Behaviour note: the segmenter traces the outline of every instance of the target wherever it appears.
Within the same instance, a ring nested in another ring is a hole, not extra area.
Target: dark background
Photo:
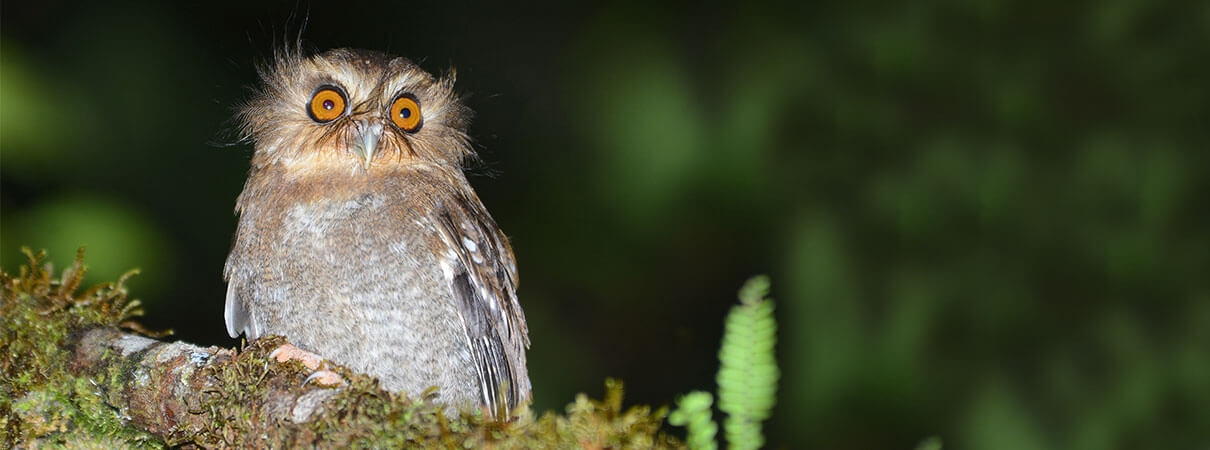
[[[800,5],[511,5],[320,2],[4,2],[0,14],[0,263],[11,272],[21,262],[20,245],[48,248],[60,267],[85,243],[93,281],[110,280],[132,266],[144,269],[130,289],[146,303],[150,328],[174,328],[180,339],[222,346],[238,345],[224,334],[221,269],[235,225],[233,206],[246,174],[251,147],[233,143],[231,111],[256,82],[255,65],[299,32],[307,48],[362,47],[408,56],[432,72],[458,67],[459,85],[477,116],[470,130],[485,163],[470,170],[472,184],[515,245],[533,344],[529,354],[537,410],[560,409],[581,390],[597,397],[607,375],[626,381],[629,403],[666,404],[691,389],[712,389],[722,320],[743,280],[757,273],[771,274],[778,306],[782,376],[779,403],[767,431],[771,445],[798,448],[907,448],[934,434],[954,449],[1204,448],[1210,445],[1210,187],[1210,3],[1109,0],[1097,2],[900,2]]]

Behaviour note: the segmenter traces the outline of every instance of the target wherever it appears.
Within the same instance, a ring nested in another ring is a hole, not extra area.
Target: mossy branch
[[[44,255],[26,251],[30,262],[15,276],[2,272],[3,295],[0,310],[3,333],[0,349],[0,445],[30,447],[47,444],[74,447],[160,447],[192,444],[204,447],[286,447],[322,445],[336,447],[675,448],[683,445],[660,431],[667,410],[636,406],[624,409],[622,383],[607,379],[605,399],[598,402],[580,394],[563,415],[548,413],[537,419],[529,410],[516,411],[513,420],[497,421],[477,413],[447,419],[445,406],[431,402],[426,394],[412,399],[383,390],[374,379],[337,366],[330,368],[342,374],[350,384],[335,389],[303,384],[309,371],[296,361],[282,364],[266,357],[269,351],[285,342],[280,338],[260,339],[241,351],[154,340],[132,332],[142,330],[129,319],[138,313],[138,301],[127,299],[122,280],[76,293],[84,272],[81,252],[73,265],[56,278]]]

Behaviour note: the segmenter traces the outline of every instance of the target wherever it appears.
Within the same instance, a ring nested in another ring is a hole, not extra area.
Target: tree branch
[[[74,351],[71,366],[74,374],[104,380],[99,386],[106,403],[128,418],[131,424],[167,441],[202,434],[213,426],[212,416],[205,408],[214,403],[217,394],[228,388],[218,374],[236,371],[241,376],[256,377],[257,383],[256,395],[248,395],[242,405],[258,420],[250,421],[242,436],[229,436],[229,444],[254,441],[250,437],[263,437],[272,442],[301,444],[315,441],[314,433],[306,432],[307,428],[292,426],[306,423],[326,410],[324,401],[336,395],[337,389],[302,386],[303,377],[298,370],[278,370],[281,364],[264,360],[259,371],[244,373],[250,368],[236,358],[257,359],[255,352],[263,353],[263,344],[241,354],[216,347],[205,348],[182,342],[167,343],[110,328],[97,328],[82,334]]]

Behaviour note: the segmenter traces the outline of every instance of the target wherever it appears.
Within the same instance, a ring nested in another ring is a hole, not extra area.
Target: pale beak
[[[351,145],[356,152],[364,159],[364,168],[368,170],[373,159],[378,144],[382,136],[383,127],[380,122],[372,120],[359,120],[354,123],[354,132],[352,139]]]

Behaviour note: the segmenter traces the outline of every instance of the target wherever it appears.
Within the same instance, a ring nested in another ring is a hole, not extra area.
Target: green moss
[[[486,446],[509,448],[568,448],[585,446],[599,448],[655,448],[682,447],[680,443],[660,431],[667,410],[638,406],[622,408],[623,388],[619,381],[607,380],[604,400],[592,400],[582,393],[567,408],[565,414],[547,413],[538,419],[528,410],[520,411],[517,418],[507,422],[494,420],[479,413],[463,413],[456,418],[447,418],[444,405],[430,402],[434,389],[413,398],[383,390],[375,379],[338,367],[334,367],[349,383],[324,402],[332,412],[305,424],[280,426],[275,444],[288,447],[318,442],[339,447],[403,447],[480,448]],[[210,415],[209,427],[193,435],[184,435],[170,445],[193,441],[208,446],[246,446],[256,443],[242,441],[243,437],[257,435],[251,431],[260,428],[259,419],[246,400],[259,397],[267,389],[282,388],[271,383],[304,377],[308,370],[295,360],[284,365],[268,363],[267,354],[285,341],[280,336],[255,341],[238,354],[232,364],[218,366],[212,371],[218,387],[200,413]],[[267,377],[274,366],[298,373],[285,377]]]
[[[94,383],[73,376],[66,370],[72,335],[94,327],[138,327],[128,319],[141,314],[138,300],[128,300],[123,284],[134,272],[127,273],[115,283],[104,283],[77,293],[84,275],[83,248],[79,251],[76,260],[56,279],[51,264],[45,262],[45,251],[35,254],[24,248],[29,263],[15,276],[0,272],[2,295],[0,309],[0,412],[0,441],[6,446],[35,442],[80,445],[94,443],[107,446],[134,447],[160,446],[154,437],[125,425],[117,413],[103,403]]]

